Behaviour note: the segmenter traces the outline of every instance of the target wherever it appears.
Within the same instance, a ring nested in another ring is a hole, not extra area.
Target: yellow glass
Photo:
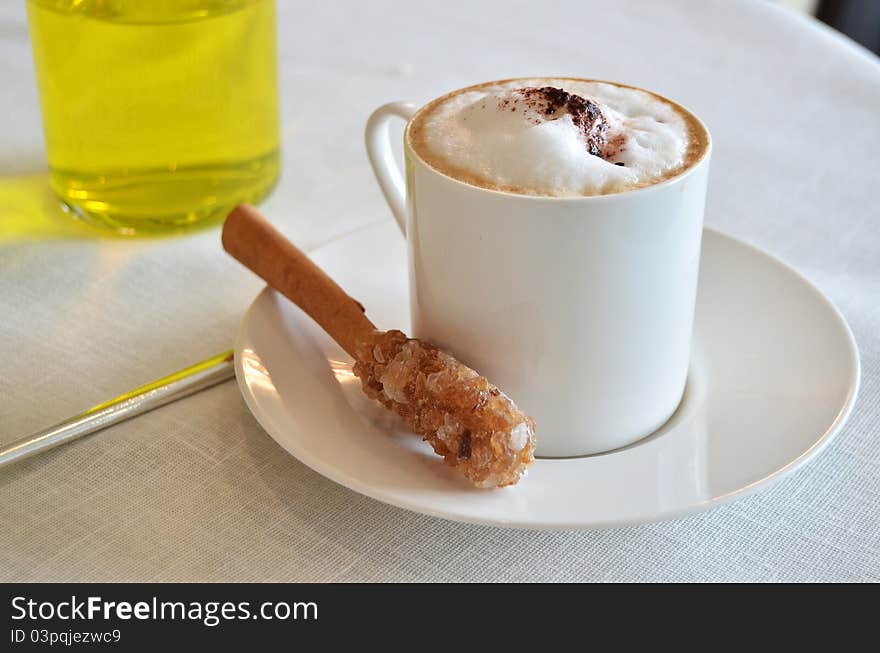
[[[275,0],[28,0],[28,14],[37,79],[40,93],[51,186],[64,203],[80,217],[127,234],[174,231],[218,221],[238,202],[257,202],[271,191],[279,174],[279,127]]]

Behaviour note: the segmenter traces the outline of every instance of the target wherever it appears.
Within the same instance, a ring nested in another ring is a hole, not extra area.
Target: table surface
[[[450,89],[490,79],[549,73],[612,79],[653,89],[684,103],[707,121],[715,140],[706,223],[760,246],[798,269],[831,298],[847,318],[860,344],[862,391],[848,425],[812,464],[763,492],[703,514],[672,522],[593,532],[520,532],[446,522],[384,505],[333,484],[290,457],[259,428],[232,381],[0,473],[0,581],[525,581],[880,581],[880,224],[877,198],[880,164],[880,66],[876,57],[811,19],[760,1],[564,1],[550,11],[535,2],[384,2],[278,3],[284,158],[283,181],[263,208],[289,236],[308,250],[390,217],[363,153],[362,127],[372,107],[391,100],[425,101]],[[130,240],[102,238],[54,211],[46,180],[39,112],[22,1],[0,6],[0,117],[0,442],[39,429],[120,392],[230,347],[239,321],[261,284],[222,253],[217,229],[172,239]]]

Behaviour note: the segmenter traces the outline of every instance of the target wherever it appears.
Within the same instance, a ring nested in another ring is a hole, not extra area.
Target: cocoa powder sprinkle
[[[586,143],[589,154],[607,159],[604,150],[607,140],[608,123],[599,106],[593,101],[574,94],[569,93],[560,88],[547,86],[545,87],[528,87],[519,90],[527,106],[537,113],[557,118],[566,113],[570,115],[573,123],[583,135]]]

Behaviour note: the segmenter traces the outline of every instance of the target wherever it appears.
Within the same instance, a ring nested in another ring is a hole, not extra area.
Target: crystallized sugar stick
[[[502,392],[483,377],[448,354],[427,343],[408,338],[401,331],[380,332],[365,315],[363,308],[250,206],[242,204],[231,212],[223,227],[222,241],[226,251],[305,311],[346,351],[355,358],[354,373],[360,379],[365,393],[402,417],[445,461],[479,487],[501,487],[517,483],[533,460],[535,441],[535,423]]]

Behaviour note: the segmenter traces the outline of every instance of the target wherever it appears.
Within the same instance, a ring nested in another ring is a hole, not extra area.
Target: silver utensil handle
[[[46,429],[21,438],[0,447],[0,467],[18,461],[100,430],[197,392],[234,377],[233,352],[230,350],[137,388],[87,410],[69,419]]]

